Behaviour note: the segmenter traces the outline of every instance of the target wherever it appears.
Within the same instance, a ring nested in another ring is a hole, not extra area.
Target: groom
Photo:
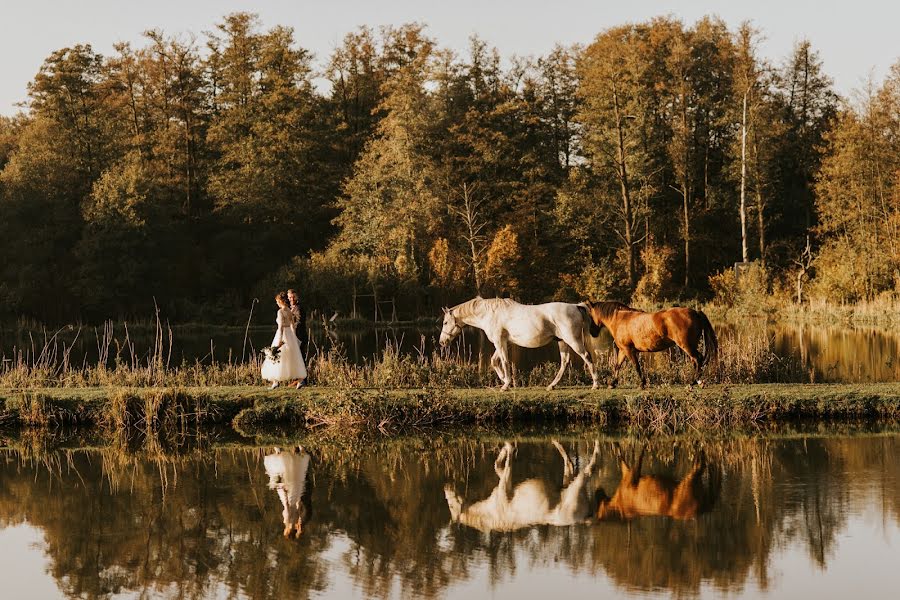
[[[306,314],[304,309],[300,306],[297,292],[290,288],[287,292],[291,311],[296,327],[296,333],[304,360],[308,366],[309,360],[308,350],[309,344],[309,336],[306,321]]]

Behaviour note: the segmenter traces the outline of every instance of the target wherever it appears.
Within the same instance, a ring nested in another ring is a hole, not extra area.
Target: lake
[[[900,332],[890,328],[802,325],[751,321],[742,325],[714,323],[721,342],[730,339],[764,346],[776,360],[790,364],[791,382],[883,382],[900,380]],[[191,327],[173,328],[171,348],[167,333],[163,341],[163,351],[173,364],[198,360],[202,362],[237,360],[252,355],[271,342],[273,331],[266,327],[253,327],[245,334],[244,328]],[[435,347],[440,325],[436,321],[433,327],[362,328],[356,329],[337,327],[330,338],[320,328],[312,329],[312,352],[333,349],[336,342],[348,358],[357,365],[369,360],[390,345],[398,348],[403,353],[430,356]],[[0,357],[9,358],[21,354],[28,360],[40,355],[45,345],[54,350],[57,359],[69,348],[72,364],[97,363],[105,332],[92,328],[64,328],[58,331],[45,331],[19,327],[0,327]],[[117,354],[122,361],[145,360],[154,348],[154,333],[134,328],[128,333],[122,323],[112,325],[107,335],[110,341],[107,362],[113,363]],[[480,331],[466,327],[451,351],[480,364],[487,370],[493,347]],[[555,345],[535,350],[512,348],[511,355],[518,368],[523,371],[545,361],[558,362],[559,356]],[[612,338],[603,330],[594,347],[601,352],[609,352]],[[671,359],[668,355],[644,356],[652,372],[654,361]],[[681,353],[673,349],[671,356],[683,361]]]
[[[4,441],[0,457],[0,574],[6,598],[102,597],[233,598],[539,598],[658,597],[741,598],[890,598],[900,587],[900,440],[898,432],[820,429],[752,437],[634,439],[591,430],[430,435],[365,442],[307,441],[304,447],[209,446],[153,458],[112,449],[44,449],[40,443]]]

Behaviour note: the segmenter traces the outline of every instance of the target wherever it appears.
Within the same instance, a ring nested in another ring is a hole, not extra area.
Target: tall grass
[[[31,339],[31,347],[16,349],[11,356],[3,356],[0,368],[0,387],[19,389],[50,387],[204,387],[260,385],[261,357],[252,351],[245,359],[229,355],[225,360],[217,360],[212,346],[206,360],[172,361],[173,329],[157,319],[150,349],[144,353],[138,352],[126,324],[123,335],[115,335],[111,321],[87,334],[79,328],[70,342],[61,341],[60,331],[45,332],[41,341]],[[478,388],[499,385],[497,376],[481,357],[463,349],[426,351],[426,338],[422,336],[413,351],[401,351],[402,340],[388,341],[382,349],[361,363],[351,361],[336,336],[330,336],[325,343],[327,347],[314,347],[308,362],[312,382],[317,385],[341,388]],[[711,383],[803,382],[808,376],[798,362],[777,356],[765,326],[721,332],[718,359],[704,367],[704,380]],[[661,353],[640,355],[650,385],[682,385],[691,381],[694,368],[679,349]],[[545,362],[531,369],[515,370],[515,386],[545,386],[553,379],[559,367],[558,362]],[[96,360],[75,362],[71,358],[74,344],[85,335],[93,335],[96,347]],[[586,370],[579,360],[573,360],[561,382],[563,386],[591,384]],[[606,350],[595,353],[595,363],[603,385],[612,377],[612,353]],[[621,385],[633,386],[638,383],[632,364],[625,362],[619,372]]]
[[[801,322],[834,323],[846,323],[872,325],[893,325],[900,324],[900,297],[894,294],[884,294],[873,299],[860,301],[852,304],[845,304],[830,302],[815,298],[804,304],[789,303],[778,311],[780,317]]]

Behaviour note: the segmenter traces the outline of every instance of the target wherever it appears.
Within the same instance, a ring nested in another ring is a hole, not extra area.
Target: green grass
[[[105,431],[138,431],[145,435],[186,435],[212,426],[229,425],[236,431],[252,433],[275,425],[312,430],[321,428],[390,433],[414,429],[435,429],[465,426],[568,424],[592,424],[630,428],[650,432],[667,432],[693,429],[751,427],[780,422],[803,420],[896,422],[900,417],[900,383],[877,384],[780,384],[712,385],[703,389],[680,386],[662,386],[643,391],[633,388],[591,390],[585,387],[570,387],[548,392],[541,388],[518,388],[505,392],[495,389],[426,388],[410,389],[313,387],[297,390],[291,388],[271,390],[261,386],[127,388],[123,387],[0,389],[0,427],[51,428],[89,426]]]

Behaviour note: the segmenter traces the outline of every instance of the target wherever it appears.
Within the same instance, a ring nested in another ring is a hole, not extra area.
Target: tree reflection
[[[571,571],[607,577],[623,590],[663,590],[678,595],[696,595],[702,584],[737,592],[752,579],[766,589],[773,550],[792,543],[805,547],[812,562],[827,568],[849,515],[866,506],[881,507],[884,519],[900,520],[899,436],[764,438],[732,438],[679,444],[669,440],[602,440],[595,448],[594,435],[562,441],[565,451],[542,438],[521,439],[508,448],[503,440],[425,438],[355,447],[337,445],[280,451],[236,448],[153,458],[106,450],[39,452],[6,449],[0,461],[0,527],[28,522],[43,532],[51,574],[66,595],[94,598],[125,592],[190,598],[239,594],[254,598],[302,597],[325,591],[346,579],[364,596],[441,596],[453,583],[474,578],[486,566],[490,581],[504,581],[524,570],[561,563]],[[567,491],[577,488],[586,515],[596,514],[596,490],[616,490],[623,481],[622,457],[658,482],[699,484],[698,510],[686,520],[650,514],[626,520],[538,519],[515,528],[469,527],[452,521],[445,494],[447,482],[459,496],[461,510],[493,495],[507,464],[496,464],[504,449],[511,460],[507,490],[539,489],[549,512],[565,504]],[[317,511],[310,521],[310,501]]]

